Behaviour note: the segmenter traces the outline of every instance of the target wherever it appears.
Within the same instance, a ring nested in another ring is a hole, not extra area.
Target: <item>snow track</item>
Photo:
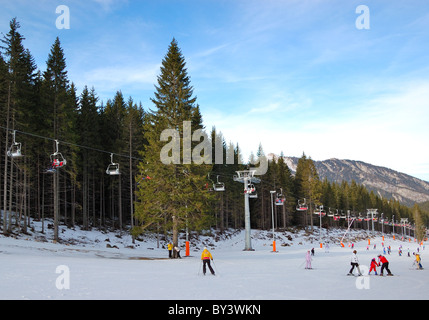
[[[116,243],[119,249],[106,248],[103,241],[91,241],[91,236],[95,237],[97,231],[85,232],[89,240],[85,245],[74,246],[20,239],[14,239],[0,236],[0,299],[145,299],[168,300],[240,300],[331,299],[427,299],[429,295],[429,276],[426,270],[410,270],[414,256],[408,257],[406,253],[401,256],[397,255],[397,248],[402,244],[405,252],[409,246],[411,253],[417,250],[417,244],[386,239],[385,245],[392,245],[392,254],[386,256],[390,263],[389,267],[395,277],[382,277],[373,275],[360,277],[346,277],[350,264],[351,250],[331,243],[329,252],[319,248],[318,244],[302,234],[293,236],[294,240],[287,247],[277,246],[278,252],[273,254],[269,235],[264,239],[252,239],[255,251],[244,251],[244,233],[240,232],[214,243],[209,248],[214,256],[216,276],[199,276],[200,252],[191,245],[191,256],[173,260],[167,258],[167,249],[157,248],[155,240],[140,241],[134,249],[128,248],[132,241],[125,236],[120,238],[103,234],[98,236]],[[369,266],[371,259],[382,253],[381,237],[375,237],[370,241],[377,244],[377,249],[366,250],[366,240],[354,243],[361,266]],[[69,271],[70,289],[58,289],[58,278],[65,274],[57,273],[57,266],[66,266]],[[304,262],[306,251],[314,247],[316,252],[312,262],[313,270],[306,270]],[[423,267],[429,260],[429,252],[420,248]],[[358,281],[368,284],[365,288],[359,287]],[[73,237],[79,237],[79,230]]]

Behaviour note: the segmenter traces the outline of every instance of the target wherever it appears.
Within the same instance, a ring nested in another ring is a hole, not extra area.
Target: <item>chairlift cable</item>
[[[10,131],[38,138],[51,141],[57,141],[62,144],[76,147],[103,153],[112,154],[112,152],[92,147],[82,145],[65,141],[63,141],[56,139],[43,136],[36,134],[18,130],[14,129],[9,129],[3,126],[0,126],[0,128],[1,128],[7,131]],[[143,161],[143,159],[141,158],[131,156],[123,154],[115,153],[113,153],[114,155],[130,159]]]

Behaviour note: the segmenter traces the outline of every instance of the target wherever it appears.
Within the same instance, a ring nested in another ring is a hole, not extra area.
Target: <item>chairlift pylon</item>
[[[106,170],[106,173],[109,175],[120,175],[119,164],[113,162],[113,153],[111,153],[111,162]]]
[[[11,158],[18,158],[23,156],[21,150],[21,143],[17,143],[15,139],[16,130],[13,130],[12,135],[12,140],[13,138],[12,144],[9,149],[8,148],[7,155]]]

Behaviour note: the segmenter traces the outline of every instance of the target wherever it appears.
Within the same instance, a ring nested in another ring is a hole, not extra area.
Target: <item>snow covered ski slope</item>
[[[212,237],[201,237],[192,243],[190,256],[179,259],[169,259],[166,248],[157,248],[155,237],[137,242],[133,247],[130,236],[124,235],[120,237],[96,231],[73,231],[65,229],[60,233],[64,243],[58,244],[36,241],[37,236],[21,236],[18,240],[0,235],[0,299],[144,299],[167,300],[226,300],[349,299],[429,299],[429,276],[427,269],[417,270],[413,264],[414,258],[412,254],[419,247],[424,268],[429,262],[429,250],[414,243],[399,241],[386,236],[385,246],[392,246],[391,255],[385,254],[394,277],[367,275],[371,259],[382,253],[381,235],[371,238],[371,244],[367,251],[367,239],[354,242],[363,277],[346,277],[350,267],[351,247],[342,248],[338,243],[330,242],[328,251],[318,246],[316,230],[314,238],[301,232],[276,234],[278,252],[272,253],[270,232],[252,230],[252,245],[255,251],[244,251],[244,231],[231,233],[219,241],[214,241]],[[200,257],[203,246],[208,247],[213,256],[216,276],[202,274]],[[305,269],[305,253],[312,248],[316,249],[312,261],[312,269]],[[330,240],[337,239],[335,231],[330,233]],[[398,248],[402,244],[403,254],[399,257]],[[338,238],[345,231],[338,230]],[[363,231],[354,231],[356,236]],[[409,247],[411,257],[407,256]]]

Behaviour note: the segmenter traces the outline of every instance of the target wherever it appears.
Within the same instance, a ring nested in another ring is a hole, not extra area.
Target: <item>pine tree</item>
[[[303,198],[307,199],[309,204],[310,222],[311,228],[313,228],[313,219],[312,212],[316,206],[320,205],[321,190],[320,186],[320,182],[316,168],[314,162],[304,154],[298,161],[295,178],[295,190],[297,195],[299,199]],[[305,215],[304,224],[307,224],[306,217]]]
[[[415,204],[412,209],[414,218],[415,226],[415,237],[419,243],[425,238],[426,232],[426,228],[424,224],[422,216],[423,216],[423,214],[418,204]]]
[[[196,145],[195,141],[190,142],[187,138],[189,130],[194,131],[203,128],[201,116],[185,66],[186,63],[175,39],[173,39],[163,60],[153,102],[157,110],[150,110],[148,117],[148,122],[144,130],[148,144],[143,155],[145,161],[139,164],[140,178],[139,176],[138,201],[136,207],[136,216],[139,221],[139,231],[155,223],[164,223],[164,228],[172,228],[172,238],[174,247],[178,245],[178,233],[180,229],[185,227],[194,228],[201,226],[201,222],[206,218],[207,202],[210,196],[204,188],[211,165],[196,164],[188,157],[191,150],[183,148],[183,152],[180,152],[182,145],[189,143],[193,150]],[[170,134],[167,145],[160,137],[167,132]],[[169,146],[173,147],[163,155],[170,159],[161,159],[164,151]],[[192,124],[187,128],[188,121]],[[167,160],[172,160],[170,164]],[[163,131],[167,129],[171,131]]]
[[[9,143],[9,137],[11,130],[25,127],[30,119],[28,119],[29,111],[34,102],[34,94],[33,94],[36,76],[35,72],[36,68],[34,61],[29,51],[24,48],[23,43],[24,38],[19,31],[20,25],[15,18],[10,21],[10,31],[0,40],[3,45],[0,47],[3,51],[4,56],[1,60],[2,68],[2,74],[1,76],[3,96],[4,97],[0,98],[3,102],[4,121],[2,125],[6,126],[5,141],[5,150],[7,150]],[[12,212],[13,196],[13,178],[14,160],[7,157],[7,152],[5,152],[4,164],[3,187],[3,209],[5,213],[3,216],[3,230],[6,234],[11,228],[11,213],[9,216],[9,224],[7,220],[8,212]],[[8,174],[10,178],[8,188],[7,183]],[[10,163],[10,174],[9,171],[9,161]],[[9,205],[7,209],[7,202]]]
[[[74,85],[70,86],[67,74],[65,56],[58,36],[51,48],[46,64],[47,68],[43,75],[43,81],[41,91],[42,97],[42,103],[48,112],[48,126],[51,132],[50,136],[57,140],[61,139],[70,142],[75,142],[76,138],[74,132],[77,109],[77,102],[76,91]],[[52,184],[54,196],[54,241],[58,241],[59,205],[59,192],[60,176],[59,169],[53,176]],[[68,163],[69,170],[74,161],[70,161],[70,158],[76,159],[76,152],[71,153],[72,149],[68,149],[70,157]],[[57,151],[57,144],[53,143],[53,150]],[[76,170],[75,166],[72,171]]]

